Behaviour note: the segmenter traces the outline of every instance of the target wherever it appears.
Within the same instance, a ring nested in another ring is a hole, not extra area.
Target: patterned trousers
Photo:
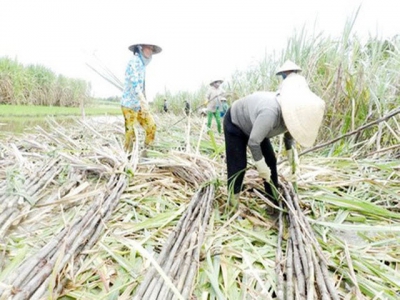
[[[125,107],[121,107],[125,121],[125,138],[124,149],[128,152],[132,151],[133,145],[136,139],[135,130],[135,126],[136,120],[140,124],[145,131],[145,145],[147,146],[151,144],[155,139],[156,125],[153,117],[148,110],[144,110],[146,111],[141,110],[137,112],[129,108]]]

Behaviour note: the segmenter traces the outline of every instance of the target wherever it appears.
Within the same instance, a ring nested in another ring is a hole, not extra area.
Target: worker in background
[[[212,120],[214,118],[217,124],[217,129],[220,134],[222,131],[220,117],[220,113],[219,109],[221,106],[221,99],[225,92],[222,88],[221,85],[224,81],[219,79],[217,80],[210,81],[209,88],[206,94],[207,114],[207,126],[209,131],[211,130]]]
[[[221,103],[220,116],[222,119],[225,115],[229,107],[228,102],[227,104],[227,99],[225,97],[221,97]]]
[[[189,116],[190,112],[191,109],[190,104],[187,99],[185,102],[185,106],[184,110],[186,115]]]
[[[147,65],[151,62],[153,55],[161,52],[162,50],[159,46],[145,43],[147,44],[132,44],[128,49],[134,54],[126,66],[124,86],[121,102],[121,107],[125,122],[125,142],[124,147],[125,151],[130,152],[132,151],[134,140],[135,142],[135,130],[134,126],[137,121],[142,126],[145,131],[145,146],[149,145],[155,140],[156,125],[154,119],[149,110],[148,102],[146,98],[145,87],[145,73]]]
[[[168,106],[167,99],[164,99],[163,108],[164,112],[167,113],[168,111]]]

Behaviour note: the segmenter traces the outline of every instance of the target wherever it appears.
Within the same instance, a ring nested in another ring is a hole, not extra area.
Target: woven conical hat
[[[218,82],[220,82],[222,85],[223,81],[222,79],[214,79],[209,83],[210,87],[213,83]]]
[[[303,147],[309,147],[313,145],[315,141],[324,116],[325,102],[310,90],[304,77],[300,75],[293,73],[284,80],[280,92],[280,100],[284,122],[288,130],[295,140]]]
[[[153,44],[145,43],[136,43],[138,44],[134,44],[128,47],[128,48],[130,51],[135,52],[135,48],[138,46],[148,45],[149,46],[153,46],[153,54],[157,54],[161,52],[162,50],[163,49],[159,46]]]
[[[297,71],[301,72],[302,71],[300,67],[291,61],[289,60],[287,60],[277,71],[276,75],[278,75],[283,72],[288,71]]]

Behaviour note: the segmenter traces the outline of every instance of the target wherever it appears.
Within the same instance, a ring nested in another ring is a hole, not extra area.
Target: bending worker
[[[264,186],[267,197],[274,201],[273,187],[278,187],[277,160],[270,139],[280,134],[284,134],[285,147],[292,163],[296,158],[294,140],[302,146],[307,147],[311,146],[314,142],[323,117],[325,106],[324,101],[310,91],[304,77],[298,74],[302,69],[292,62],[286,61],[276,74],[285,78],[277,92],[256,92],[234,102],[228,110],[224,119],[224,129],[226,149],[226,157],[228,181],[228,187],[236,202],[238,201],[247,165],[247,158],[246,151],[248,146],[250,150],[260,177],[264,178]]]
[[[154,119],[149,110],[145,92],[145,74],[146,68],[152,59],[152,55],[160,53],[163,50],[158,46],[150,44],[133,44],[128,48],[133,52],[133,56],[129,61],[126,68],[123,94],[121,100],[121,105],[125,123],[125,140],[124,149],[128,152],[132,152],[133,143],[136,139],[134,126],[137,120],[145,131],[146,135],[145,140],[145,146],[149,145],[155,140],[156,125]]]

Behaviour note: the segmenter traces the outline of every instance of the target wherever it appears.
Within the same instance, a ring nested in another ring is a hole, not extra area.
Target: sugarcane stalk
[[[39,251],[28,259],[23,262],[13,273],[9,274],[6,282],[13,285],[13,286],[18,287],[23,283],[26,278],[35,274],[37,270],[43,266],[39,264],[44,262],[47,256],[52,253],[59,244],[62,243],[67,233],[67,230],[63,230],[54,238],[48,243]],[[2,293],[2,289],[0,287],[0,294]]]
[[[19,214],[19,210],[13,207],[11,207],[7,209],[0,215],[0,236],[3,237],[4,237],[6,232],[7,232],[13,221]]]
[[[193,284],[194,279],[198,271],[199,266],[199,262],[196,258],[196,260],[192,260],[191,265],[189,269],[189,273],[187,277],[187,279],[182,291],[182,294],[185,299],[190,299],[191,296],[193,292],[194,287]]]
[[[283,290],[284,290],[283,284],[284,286],[283,271],[283,256],[282,252],[283,230],[283,214],[281,210],[279,212],[278,234],[278,240],[276,254],[275,266],[275,270],[277,275],[277,288],[276,295],[278,299],[279,300],[283,300],[284,298],[284,294]],[[281,209],[282,207],[282,203],[280,200],[279,205]]]
[[[314,265],[312,259],[312,248],[306,248],[307,261],[310,262],[309,265],[309,274],[307,282],[307,300],[314,300],[316,295],[315,296],[316,293],[314,283],[315,285],[314,274]]]
[[[284,192],[286,200],[287,205],[289,209],[288,213],[289,217],[290,227],[289,226],[290,237],[293,243],[294,266],[296,276],[298,281],[299,294],[302,299],[306,296],[306,280],[308,280],[308,264],[304,249],[301,232],[299,228],[298,222],[298,218],[296,214],[296,210],[294,208],[293,201],[287,189],[284,186]]]
[[[59,273],[73,256],[80,252],[77,250],[85,248],[85,241],[88,241],[93,232],[97,230],[95,229],[101,227],[101,220],[102,218],[99,212],[94,212],[92,218],[89,220],[81,219],[77,227],[83,228],[83,231],[79,230],[80,234],[72,234],[66,239],[65,243],[67,251],[66,252],[60,260],[56,270],[54,270],[55,259],[56,255],[53,256],[50,262],[51,268],[54,272]],[[32,293],[31,289],[40,289],[40,290],[35,293],[39,300],[43,295],[46,290],[47,284],[42,284],[45,282],[38,282],[37,280],[33,280],[23,289],[25,290],[29,288],[28,292]],[[39,288],[42,286],[42,289]]]
[[[184,285],[187,278],[187,274],[189,273],[191,265],[191,263],[195,257],[195,247],[198,247],[198,239],[197,241],[198,235],[194,234],[193,232],[190,247],[183,264],[183,268],[182,268],[180,273],[181,275],[177,284],[178,291],[179,290],[182,294],[182,290]]]
[[[195,234],[195,228],[191,227],[186,234],[186,236],[179,248],[179,249],[175,256],[169,256],[169,260],[166,262],[166,266],[162,268],[168,276],[169,275],[171,279],[173,279],[179,267],[181,267],[185,258],[186,253],[187,249],[191,250],[193,246],[192,243],[196,241],[192,241],[193,234]],[[157,295],[161,299],[165,299],[166,294],[167,294],[170,288],[163,284],[164,280],[157,275],[158,280],[156,285],[152,290],[151,297],[148,299],[157,299]],[[175,269],[174,267],[175,264]]]
[[[22,300],[31,299],[31,296],[34,292],[39,284],[46,280],[51,273],[52,271],[53,265],[51,264],[45,264],[41,269],[35,276],[32,280],[25,285],[24,285],[23,289],[16,293],[12,299],[15,300]]]
[[[195,230],[197,226],[193,226],[195,221],[193,219],[191,214],[188,221],[190,221],[186,229],[181,230],[180,234],[178,237],[178,242],[174,244],[174,246],[169,254],[169,260],[164,261],[163,271],[168,275],[172,271],[172,263],[176,262],[176,265],[181,262],[182,258],[179,254],[181,253],[178,252],[184,250],[185,252],[191,241],[191,235]],[[157,291],[163,283],[163,280],[157,276],[158,280],[156,285],[150,290]],[[197,213],[202,208],[198,204],[196,211]],[[179,238],[182,237],[182,239]]]
[[[305,247],[303,240],[303,235],[299,228],[299,226],[296,220],[298,220],[296,218],[289,213],[290,221],[291,219],[291,224],[293,224],[293,233],[292,238],[294,243],[297,247],[299,251],[301,264],[302,264],[303,271],[306,279],[307,280],[309,279],[309,275],[308,268],[310,264],[310,263],[307,259],[307,257]]]
[[[299,298],[301,299],[305,299],[306,295],[306,288],[304,275],[299,251],[295,241],[295,234],[296,234],[292,224],[291,223],[289,231],[291,235],[290,239],[292,240],[293,250],[294,271],[295,271],[297,285],[298,287]]]
[[[315,252],[319,259],[319,262],[321,266],[321,271],[323,274],[326,285],[332,298],[333,299],[338,300],[339,298],[337,291],[334,285],[328,270],[326,259],[322,252],[322,251],[313,231],[311,226],[303,214],[302,213],[298,215],[302,218],[304,226],[306,229],[307,235],[310,239],[310,241],[314,247]],[[297,200],[297,201],[293,201],[298,211],[301,212],[301,210],[298,203],[298,199],[297,195],[292,192],[293,196],[293,199]]]
[[[193,255],[195,250],[194,250],[198,242],[198,235],[195,231],[191,233],[190,243],[187,249],[181,249],[185,250],[185,254],[182,255],[184,259],[181,260],[179,264],[179,270],[177,267],[178,274],[170,274],[175,279],[174,281],[176,284],[177,288],[185,299],[187,298],[182,294],[182,290],[189,271],[191,266],[191,261],[193,261],[194,257]],[[161,299],[173,299],[173,293],[164,285],[163,291],[160,292],[159,297]],[[175,275],[179,275],[176,279]]]
[[[18,287],[22,285],[23,280],[29,279],[27,278],[34,276],[33,268],[38,268],[37,265],[41,260],[49,260],[50,254],[54,257],[51,253],[56,252],[56,246],[63,242],[61,239],[61,236],[68,248],[68,246],[70,243],[78,241],[82,239],[76,239],[77,236],[85,236],[85,234],[81,235],[82,229],[89,221],[93,217],[94,213],[89,210],[89,213],[85,215],[82,219],[74,224],[71,228],[71,230],[67,229],[67,228],[62,231],[57,238],[47,244],[42,250],[37,253],[41,253],[36,257],[31,258],[19,268],[22,271],[15,274],[19,274],[16,279],[10,278],[10,283]],[[24,287],[27,283],[25,281]],[[27,266],[31,265],[31,267]],[[32,263],[29,262],[32,261]]]
[[[295,234],[292,237],[299,250],[301,260],[304,274],[305,274],[306,280],[308,280],[309,279],[308,268],[311,262],[308,261],[307,258],[305,247],[303,241],[303,235],[299,225],[299,219],[298,214],[294,213],[297,212],[294,207],[293,200],[290,196],[288,200],[288,202],[291,206],[292,210],[289,211],[289,216],[291,223],[293,226]]]
[[[294,276],[293,261],[293,244],[291,239],[288,239],[287,245],[286,262],[286,282],[287,280],[286,289],[286,299],[289,300],[293,300],[294,298],[294,291],[293,280]]]
[[[330,300],[331,298],[328,293],[325,283],[320,266],[318,261],[315,255],[312,255],[312,257],[315,269],[316,280],[319,290],[319,297],[323,300]]]
[[[210,219],[213,206],[212,202],[215,188],[213,185],[208,185],[206,192],[205,197],[207,201],[207,206],[205,212],[204,218],[202,218],[203,221],[200,229],[198,243],[194,250],[194,258],[189,269],[189,273],[186,277],[186,281],[184,291],[183,289],[182,294],[187,300],[191,295],[194,288],[193,283],[199,267],[200,253],[201,247],[204,241],[205,237],[206,230]]]
[[[333,300],[339,300],[339,296],[337,290],[334,285],[333,281],[326,265],[324,261],[320,259],[319,262],[324,280],[330,295]]]
[[[321,250],[311,226],[305,217],[301,212],[298,202],[298,198],[296,194],[291,190],[290,192],[293,196],[293,202],[296,208],[299,213],[299,217],[302,221],[302,226],[306,237],[310,238],[309,239],[309,243],[313,244],[313,249],[315,253],[319,259],[318,266],[314,265],[314,269],[316,273],[322,274],[323,281],[322,283],[320,278],[316,281],[320,286],[319,288],[322,294],[326,288],[329,292],[331,298],[336,300],[339,299],[337,292],[332,282],[326,263],[326,259]],[[313,253],[313,261],[315,255]],[[327,286],[324,290],[323,286]]]
[[[211,201],[214,190],[214,186],[209,186],[205,189],[203,188],[195,194],[191,201],[191,203],[180,220],[176,229],[168,238],[168,242],[164,247],[158,259],[163,270],[166,274],[174,279],[176,279],[180,276],[185,278],[184,287],[193,281],[194,277],[193,273],[188,279],[186,268],[181,266],[187,266],[186,262],[192,261],[191,265],[199,260],[201,243],[204,239],[205,232],[200,229],[206,227],[211,213],[212,205]],[[169,288],[164,284],[164,280],[157,275],[154,277],[154,270],[150,270],[143,281],[136,296],[141,299],[167,299],[172,294]],[[179,255],[178,249],[185,251],[189,248],[189,252]],[[169,260],[161,259],[167,253],[170,258]],[[182,285],[182,280],[174,280],[178,285]],[[185,292],[190,291],[190,288],[186,288]],[[146,280],[151,276],[152,280]],[[145,291],[141,294],[144,289]],[[194,240],[192,239],[198,237]]]
[[[127,183],[127,179],[126,176],[120,176],[118,182],[113,191],[117,190],[118,191],[112,194],[114,198],[112,199],[113,203],[112,207],[108,213],[103,218],[104,221],[108,219],[119,201],[120,196],[124,190]],[[91,249],[93,245],[97,242],[105,226],[95,226],[94,232],[90,234],[88,240],[85,244],[80,251],[81,252],[87,249]],[[65,279],[61,281],[61,284],[56,287],[58,293],[60,293],[64,284],[67,280]],[[77,270],[79,267],[78,259],[78,255],[75,256],[74,270]],[[35,291],[35,295],[37,294],[41,296],[44,294],[45,290],[40,293]],[[41,289],[42,286],[47,287],[47,284],[42,284]]]
[[[187,210],[187,214],[185,213],[178,223],[177,227],[170,235],[167,242],[164,246],[162,251],[157,261],[162,263],[167,255],[175,255],[176,249],[175,245],[180,244],[183,238],[184,238],[184,234],[181,228],[185,228],[190,218],[189,214],[191,213],[192,206],[190,205]],[[145,278],[141,285],[139,290],[136,295],[137,299],[142,299],[146,291],[153,289],[156,283],[154,279],[154,275],[156,271],[154,268],[147,273]],[[199,197],[199,193],[195,193],[194,200],[195,200]]]

